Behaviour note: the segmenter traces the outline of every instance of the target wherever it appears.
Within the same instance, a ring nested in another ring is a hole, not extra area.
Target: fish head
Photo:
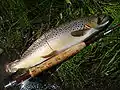
[[[88,19],[88,23],[86,25],[92,28],[94,28],[98,30],[100,30],[104,29],[104,28],[109,26],[113,20],[111,16],[103,14],[102,15],[98,15],[92,16]]]
[[[84,27],[82,29],[71,32],[71,35],[75,37],[77,37],[84,36],[87,32],[92,31],[88,34],[91,35],[92,35],[92,33],[96,32],[97,33],[102,31],[103,30],[107,29],[107,27],[111,24],[113,20],[111,16],[107,15],[103,15],[105,14],[101,15],[96,16],[96,15],[88,17],[89,18],[85,18],[86,20],[85,19],[86,23],[85,22]]]

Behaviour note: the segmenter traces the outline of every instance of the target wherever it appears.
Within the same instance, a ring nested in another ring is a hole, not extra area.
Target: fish
[[[51,29],[47,31],[39,38],[34,42],[33,43],[23,54],[20,59],[16,60],[15,61],[10,63],[7,65],[6,66],[6,71],[12,73],[16,72],[17,70],[22,69],[22,68],[27,69],[43,62],[47,60],[52,57],[56,56],[59,53],[74,45],[75,45],[83,41],[87,38],[94,34],[96,32],[98,32],[104,29],[110,22],[111,17],[107,15],[98,15],[100,16],[92,15],[94,16],[84,17],[86,18],[81,18],[74,20],[71,21],[54,28]]]

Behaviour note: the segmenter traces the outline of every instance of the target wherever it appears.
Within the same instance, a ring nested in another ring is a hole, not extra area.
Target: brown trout
[[[19,69],[26,68],[26,69],[38,64],[39,64],[52,57],[72,46],[83,41],[94,33],[99,31],[101,30],[108,25],[110,17],[111,16],[101,15],[99,16],[92,16],[85,18],[78,19],[65,24],[58,26],[60,27],[50,29],[50,30],[45,33],[38,39],[25,51],[20,59],[7,65],[6,68],[7,72],[15,72]]]

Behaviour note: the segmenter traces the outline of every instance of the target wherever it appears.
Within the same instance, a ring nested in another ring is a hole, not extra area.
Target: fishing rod
[[[113,31],[119,27],[120,27],[120,24],[118,24],[113,27],[104,32],[104,31],[99,33],[99,34],[89,38],[90,39],[84,40],[85,41],[78,43],[80,44],[75,45],[60,53],[54,57],[53,57],[46,61],[42,63],[32,67],[28,69],[28,71],[20,76],[16,78],[14,79],[16,80],[14,80],[8,84],[4,86],[6,88],[14,86],[19,84],[23,81],[25,81],[25,80],[30,78],[33,77],[37,76],[37,75],[46,70],[56,65],[61,63],[67,59],[71,56],[73,56],[83,49],[84,48],[94,42],[103,37],[103,36],[108,34]]]
[[[108,30],[108,31],[103,34],[106,35],[108,33],[112,32],[112,30],[114,30],[120,27],[120,24],[118,24],[113,27],[109,29]]]

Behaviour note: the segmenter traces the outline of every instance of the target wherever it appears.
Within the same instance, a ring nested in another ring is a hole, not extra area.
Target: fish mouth
[[[98,17],[97,24],[98,24],[96,28],[96,29],[101,30],[105,29],[112,23],[113,19],[111,16],[107,15],[99,15]]]

